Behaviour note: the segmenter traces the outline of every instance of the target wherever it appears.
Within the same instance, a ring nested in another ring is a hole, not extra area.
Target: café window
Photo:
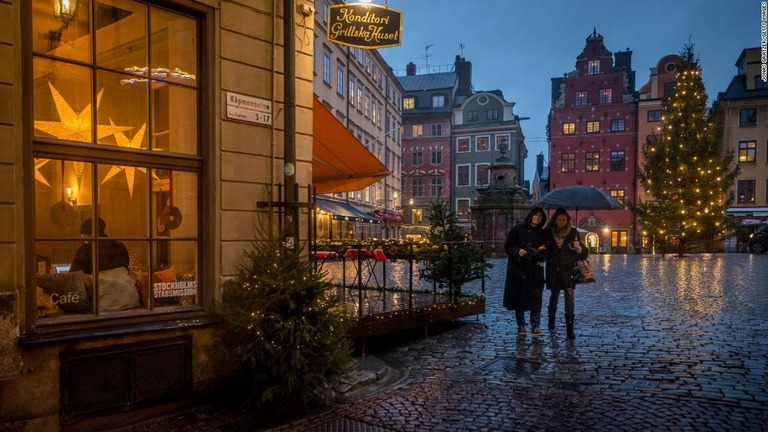
[[[32,0],[32,34],[47,36],[32,39],[34,192],[34,252],[37,260],[36,295],[38,323],[57,322],[59,317],[88,319],[93,316],[107,317],[129,313],[150,313],[199,307],[200,301],[200,189],[203,161],[200,142],[199,31],[201,23],[195,18],[133,0],[83,2],[71,22],[64,26],[54,17],[52,3],[47,0]]]

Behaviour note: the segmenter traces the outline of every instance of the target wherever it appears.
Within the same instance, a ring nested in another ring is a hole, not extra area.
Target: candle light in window
[[[69,188],[66,188],[66,201],[73,205],[77,205],[77,199],[71,187],[67,187]]]

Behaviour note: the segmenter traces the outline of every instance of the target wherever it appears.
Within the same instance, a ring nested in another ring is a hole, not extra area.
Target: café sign
[[[345,45],[366,49],[372,49],[396,46],[401,45],[402,19],[402,12],[377,5],[363,3],[330,6],[327,27],[327,36],[330,41]]]

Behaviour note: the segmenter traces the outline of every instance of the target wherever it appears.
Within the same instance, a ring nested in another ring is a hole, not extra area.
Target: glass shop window
[[[203,165],[199,132],[199,20],[134,0],[78,1],[76,13],[66,22],[55,15],[50,0],[32,0],[32,31],[45,37],[33,37],[33,80],[35,208],[36,299],[39,323],[103,316],[170,311],[200,306],[200,184]]]

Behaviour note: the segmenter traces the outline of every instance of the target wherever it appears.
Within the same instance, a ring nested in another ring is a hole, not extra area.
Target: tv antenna
[[[430,44],[425,46],[425,65],[427,73],[430,73],[429,68],[429,57],[431,56],[429,53],[429,49],[435,44]]]

